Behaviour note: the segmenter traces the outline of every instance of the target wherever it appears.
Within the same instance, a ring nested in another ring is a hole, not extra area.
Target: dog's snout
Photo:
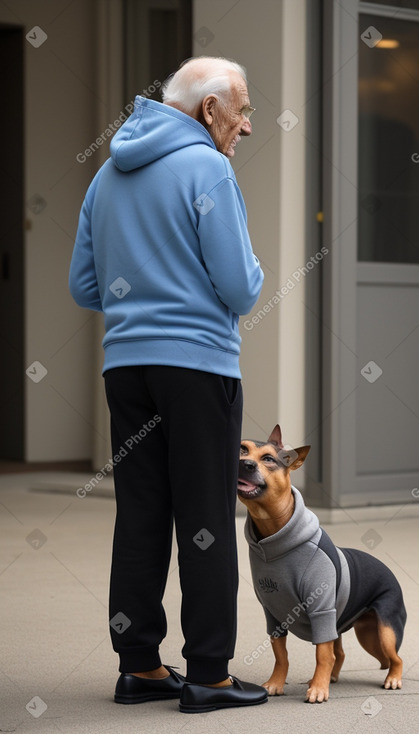
[[[244,461],[243,459],[243,464],[247,471],[251,472],[257,469],[257,464],[255,461],[247,459],[245,459]]]

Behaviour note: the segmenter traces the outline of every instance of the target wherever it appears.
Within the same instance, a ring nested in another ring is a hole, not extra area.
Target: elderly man
[[[236,634],[236,602],[238,579],[235,528],[236,492],[242,415],[239,315],[249,313],[258,298],[264,278],[247,233],[245,206],[229,161],[241,136],[251,135],[250,106],[244,68],[226,59],[203,57],[189,60],[164,85],[163,104],[137,96],[134,111],[111,141],[111,156],[93,179],[83,203],[70,272],[70,290],[78,305],[104,312],[106,332],[103,343],[105,355],[103,372],[110,411],[116,502],[117,506],[110,587],[110,623],[113,646],[121,659],[114,701],[125,703],[180,697],[180,711],[197,712],[265,702],[266,690],[228,675],[228,661],[233,657]],[[161,663],[158,647],[167,633],[163,598],[171,553],[173,519],[176,530],[182,598],[181,620],[185,641],[182,653],[187,662],[187,679]]]

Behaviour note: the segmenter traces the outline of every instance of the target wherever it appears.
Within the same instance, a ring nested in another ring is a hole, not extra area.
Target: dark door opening
[[[137,94],[162,102],[161,85],[169,75],[176,70],[181,62],[192,56],[192,4],[191,0],[132,0],[124,0],[124,100],[132,102]]]
[[[24,460],[24,381],[25,377],[24,362],[24,170],[24,32],[22,27],[0,24],[0,97],[2,101],[2,113],[0,117],[0,138],[3,142],[0,166],[0,197],[1,207],[0,230],[0,459],[15,460]]]

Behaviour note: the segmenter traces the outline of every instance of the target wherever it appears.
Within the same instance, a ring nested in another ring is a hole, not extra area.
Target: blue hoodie
[[[134,111],[111,140],[111,156],[99,170],[88,189],[81,211],[70,271],[69,286],[74,299],[80,306],[104,312],[106,333],[103,342],[105,358],[103,371],[120,366],[153,364],[186,367],[239,378],[240,338],[238,328],[238,316],[249,312],[257,301],[264,280],[259,261],[253,253],[247,230],[245,205],[228,159],[217,150],[207,130],[193,118],[167,105],[136,96]]]

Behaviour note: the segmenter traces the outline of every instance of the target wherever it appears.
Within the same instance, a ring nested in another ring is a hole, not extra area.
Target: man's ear
[[[298,455],[296,459],[289,465],[289,470],[295,470],[301,467],[305,460],[308,454],[311,447],[310,445],[305,446],[293,449]]]
[[[268,439],[268,443],[269,442],[275,445],[278,449],[282,449],[283,447],[281,430],[279,425],[277,424],[273,430],[271,434]]]
[[[201,110],[202,116],[205,121],[206,125],[211,126],[214,120],[215,107],[218,100],[216,96],[212,94],[205,97],[202,101],[201,106]]]

